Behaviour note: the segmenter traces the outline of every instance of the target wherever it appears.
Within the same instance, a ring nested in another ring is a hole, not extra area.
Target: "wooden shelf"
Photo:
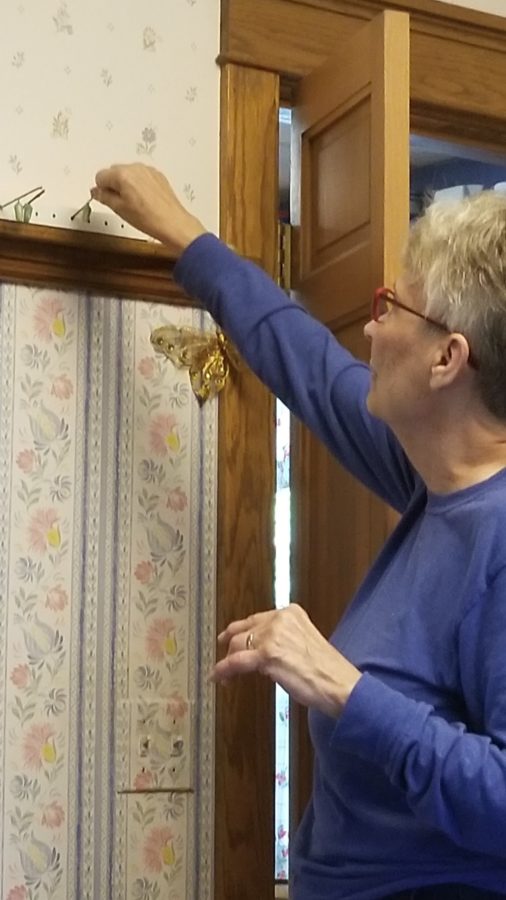
[[[53,287],[61,289],[77,289],[103,295],[191,305],[195,305],[174,282],[172,275],[175,262],[161,245],[152,242],[60,228],[0,220],[0,281]]]

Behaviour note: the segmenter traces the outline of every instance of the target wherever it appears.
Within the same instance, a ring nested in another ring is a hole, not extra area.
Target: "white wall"
[[[506,0],[445,0],[445,2],[455,5],[484,12],[501,16],[506,16]]]

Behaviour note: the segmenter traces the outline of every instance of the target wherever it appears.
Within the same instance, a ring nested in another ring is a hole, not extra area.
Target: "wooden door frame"
[[[222,0],[221,49],[218,61],[222,68],[221,123],[221,237],[274,274],[278,187],[277,158],[279,103],[290,105],[293,88],[298,79],[345,45],[351,33],[386,7],[411,13],[411,128],[421,133],[479,141],[494,148],[503,139],[506,102],[506,19],[429,0]],[[272,692],[253,679],[233,688],[227,698],[218,696],[216,732],[216,867],[215,900],[266,900],[273,897],[273,778],[274,768]],[[273,468],[274,455],[272,401],[255,378],[244,372],[238,385],[243,403],[230,392],[220,406],[219,529],[226,531],[226,521],[237,523],[239,531],[228,530],[231,543],[218,549],[218,626],[253,608],[264,608],[270,604],[273,576],[272,541]],[[248,485],[253,460],[259,493],[257,509],[248,517],[241,516],[241,484]],[[308,784],[310,760],[302,738],[298,752]],[[255,722],[254,732],[264,743],[264,753],[253,756],[251,720]],[[244,416],[238,443],[234,441],[231,423]],[[470,84],[467,75],[478,67],[481,75]],[[244,584],[243,561],[248,560],[248,585]],[[245,822],[259,823],[248,836]],[[234,487],[233,477],[240,477],[239,487]]]
[[[271,606],[273,591],[274,408],[273,397],[244,364],[232,385],[223,392],[219,410],[218,483],[217,630],[232,621]],[[274,739],[274,685],[260,676],[251,676],[216,690],[215,900],[274,900]],[[221,75],[220,237],[274,276],[277,262],[278,131],[279,79],[276,74],[249,67],[224,64]]]

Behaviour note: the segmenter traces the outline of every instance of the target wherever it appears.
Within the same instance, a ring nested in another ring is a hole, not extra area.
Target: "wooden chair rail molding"
[[[190,305],[197,305],[184,295],[172,278],[174,261],[163,247],[152,242],[52,227],[0,220],[0,281],[85,291],[118,297]]]
[[[506,18],[470,10],[434,0],[222,0],[221,45],[220,63],[233,62],[278,73],[282,78],[282,99],[289,102],[292,83],[325,61],[329,56],[336,55],[362,23],[387,8],[409,12],[411,17],[411,48],[412,102],[469,110],[470,103],[477,115],[485,109],[490,116],[503,117],[506,104]],[[474,82],[479,82],[469,96],[469,71],[475,71]]]

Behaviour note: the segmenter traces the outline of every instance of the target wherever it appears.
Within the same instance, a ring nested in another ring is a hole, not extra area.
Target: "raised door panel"
[[[319,317],[332,327],[336,310],[334,285],[339,280],[341,298],[339,309],[340,317],[354,308],[357,296],[365,297],[370,279],[370,185],[368,164],[370,141],[370,104],[366,98],[346,110],[328,124],[308,129],[303,138],[303,206],[307,219],[302,233],[301,288],[306,298],[313,303]],[[360,283],[356,282],[360,272]]]

